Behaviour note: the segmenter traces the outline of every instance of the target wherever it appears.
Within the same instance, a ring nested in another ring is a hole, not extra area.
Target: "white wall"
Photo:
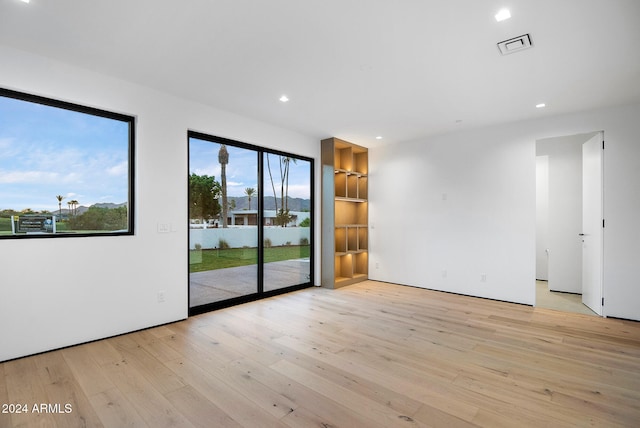
[[[546,155],[548,159],[548,185],[549,189],[548,198],[548,241],[546,245],[549,250],[548,285],[550,290],[575,293],[582,293],[582,242],[579,234],[582,230],[582,144],[591,138],[595,133],[541,139],[537,141],[537,155]]]
[[[548,252],[549,248],[548,241],[548,225],[549,203],[549,156],[543,156],[537,155],[536,158],[536,279],[548,281]]]
[[[0,361],[182,319],[187,316],[188,261],[187,256],[187,129],[194,130],[319,159],[319,142],[296,133],[171,96],[157,91],[12,49],[0,47],[0,86],[7,88],[137,116],[136,163],[135,236],[49,239],[0,240],[0,323],[2,330]],[[171,223],[171,233],[158,233],[157,223]],[[158,303],[157,294],[159,290],[165,291],[165,303]],[[314,284],[320,283],[318,268]],[[318,238],[315,254],[320,254]],[[315,195],[319,199],[319,183]]]
[[[436,137],[428,140],[370,149],[369,195],[370,201],[370,221],[374,226],[370,238],[370,278],[459,293],[530,304],[534,303],[535,257],[535,147],[516,136],[489,130]]]
[[[231,226],[227,228],[210,228],[206,229],[198,228],[191,228],[189,232],[190,236],[190,249],[195,249],[198,243],[202,249],[214,249],[219,247],[219,243],[221,239],[227,242],[230,248],[257,247],[257,226]],[[301,240],[305,239],[310,242],[310,227],[288,227],[284,228],[279,226],[265,226],[263,230],[265,240],[270,240],[272,246],[300,245]]]
[[[640,285],[640,229],[636,225],[640,209],[640,105],[609,108],[502,125],[370,149],[370,277],[374,279],[528,304],[535,304],[535,142],[539,139],[604,130],[606,145],[604,157],[605,230],[604,269],[605,315],[640,320]],[[480,280],[486,273],[486,283]]]

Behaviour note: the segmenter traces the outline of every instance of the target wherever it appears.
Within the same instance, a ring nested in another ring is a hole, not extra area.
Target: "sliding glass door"
[[[313,160],[285,153],[269,152],[262,148],[222,138],[189,132],[189,301],[190,315],[312,285],[313,268],[312,264]]]
[[[263,185],[264,191],[263,204],[265,256],[264,271],[264,291],[271,291],[310,281],[311,277],[310,253],[311,227],[311,169],[310,162],[282,154],[265,153],[263,167]]]

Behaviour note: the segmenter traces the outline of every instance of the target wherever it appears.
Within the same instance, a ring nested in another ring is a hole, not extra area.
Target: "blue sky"
[[[229,162],[226,169],[228,196],[245,196],[245,188],[251,187],[258,189],[257,178],[257,166],[258,158],[257,152],[228,145],[227,150],[229,154]],[[218,161],[218,155],[220,144],[202,140],[191,137],[189,151],[190,174],[215,176],[216,181],[220,182],[220,175],[221,167]],[[295,164],[291,161],[289,175],[289,196],[310,199],[310,165],[308,161],[297,160]],[[270,159],[271,169],[278,196],[280,191],[280,174],[278,156],[271,154]],[[273,192],[266,168],[265,169],[265,179],[267,183],[266,196],[273,196]]]
[[[128,201],[128,123],[120,121],[0,96],[0,210],[11,209],[19,211],[29,208],[35,211],[47,210],[54,212],[58,210],[56,195],[63,195],[62,207],[66,210],[68,201],[77,200],[79,205],[88,206],[98,203],[122,203]],[[227,168],[228,196],[243,196],[246,187],[258,189],[257,178],[257,152],[227,145],[229,157]],[[218,161],[219,144],[191,138],[190,149],[190,173],[213,175],[220,182],[220,165]],[[309,175],[309,162],[300,160],[290,165],[289,196],[308,199],[310,182]],[[280,181],[277,155],[270,155],[272,171],[278,194]],[[266,195],[270,196],[273,192],[265,169],[267,184]]]
[[[0,209],[14,209],[20,211],[29,207],[35,211],[47,210],[54,212],[59,209],[56,195],[65,196],[61,206],[66,210],[68,201],[76,199],[80,205],[89,206],[96,203],[122,203],[128,201],[128,123],[100,117],[13,99],[0,96]]]

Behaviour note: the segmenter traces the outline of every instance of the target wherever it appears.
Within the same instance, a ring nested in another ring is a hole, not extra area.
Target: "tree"
[[[220,147],[218,155],[218,159],[221,166],[222,198],[222,227],[227,228],[228,207],[227,198],[226,166],[229,161],[229,154],[226,148],[226,145],[222,144]]]
[[[247,196],[248,200],[248,210],[251,210],[251,200],[254,195],[255,195],[256,191],[254,188],[245,188],[245,195]]]
[[[270,155],[268,154],[266,155],[268,171],[273,192],[274,196],[274,200],[276,215],[278,212],[278,201],[274,183],[272,172],[270,164]]]
[[[57,195],[56,198],[58,200],[59,208],[59,216],[61,216],[61,203],[64,198],[65,200],[65,197],[61,195]]]
[[[309,217],[307,217],[299,223],[299,227],[310,227],[311,223],[311,221]]]
[[[288,186],[289,168],[291,160],[296,163],[295,159],[290,157],[278,156],[279,161],[280,179],[280,208],[278,208],[278,200],[270,164],[269,155],[267,155],[267,165],[270,178],[274,195],[276,218],[276,224],[285,227],[292,219],[288,206]]]
[[[70,219],[69,224],[73,230],[104,231],[122,230],[128,228],[127,209],[126,205],[111,209],[91,206],[86,212],[79,216],[74,217]]]
[[[74,216],[77,215],[77,210],[79,203],[78,201],[74,199],[74,200],[71,201],[71,206],[73,213]]]
[[[294,164],[297,163],[295,158],[288,157],[284,157],[281,161],[282,164],[284,164],[284,174],[285,190],[284,211],[288,213],[289,211],[288,203],[289,201],[288,191],[289,185],[289,170],[291,160]]]
[[[220,211],[220,206],[218,199],[221,193],[221,185],[216,181],[213,176],[204,175],[202,176],[192,173],[189,177],[189,217],[192,219],[212,219],[219,215]]]

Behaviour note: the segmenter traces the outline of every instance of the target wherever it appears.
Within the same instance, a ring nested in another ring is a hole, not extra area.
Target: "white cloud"
[[[106,170],[107,174],[113,176],[123,176],[127,175],[128,171],[128,161],[124,161]]]
[[[288,189],[288,193],[289,197],[296,198],[309,199],[310,197],[309,192],[310,194],[310,187],[308,184],[304,184],[296,185],[290,184]]]
[[[67,184],[68,183],[76,183],[81,182],[81,175],[77,173],[72,172],[72,173],[65,174],[65,175],[61,177],[59,182]]]
[[[0,171],[0,183],[6,184],[19,183],[47,183],[58,179],[59,175],[56,173],[41,171]]]
[[[13,138],[0,138],[0,149],[3,150],[10,148],[14,140]]]

